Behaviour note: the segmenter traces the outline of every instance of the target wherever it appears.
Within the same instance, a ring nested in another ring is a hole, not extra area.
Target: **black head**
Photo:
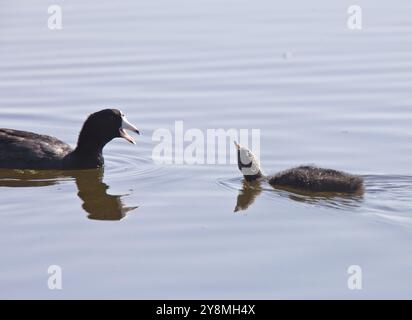
[[[127,130],[140,134],[137,128],[130,123],[128,121],[122,112],[116,109],[106,109],[101,111],[91,114],[85,122],[79,136],[77,149],[87,152],[100,152],[106,144],[115,138],[123,138],[132,143],[135,143],[133,139],[126,131]]]

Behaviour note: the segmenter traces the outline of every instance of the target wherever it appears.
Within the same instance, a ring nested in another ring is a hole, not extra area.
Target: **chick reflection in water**
[[[111,195],[107,193],[109,186],[103,182],[104,169],[96,169],[76,171],[59,171],[49,170],[45,171],[27,170],[16,170],[0,169],[0,187],[42,187],[56,185],[68,180],[74,180],[77,186],[79,198],[83,201],[82,207],[88,214],[88,219],[99,220],[109,220],[111,221],[120,220],[125,217],[127,213],[138,207],[127,207],[123,204],[121,198],[126,195]]]
[[[239,211],[248,209],[250,205],[254,203],[255,199],[259,196],[262,191],[261,183],[259,181],[249,182],[243,179],[242,184],[242,191],[241,189],[237,198],[237,203],[234,212],[238,212]]]
[[[300,190],[287,188],[277,189],[272,188],[269,184],[259,181],[248,181],[244,178],[242,181],[242,187],[238,194],[236,206],[233,212],[237,212],[247,210],[255,201],[259,195],[263,192],[268,196],[280,197],[295,201],[312,205],[315,205],[337,209],[352,209],[360,207],[363,199],[363,194],[350,194],[327,192],[329,193],[319,193],[303,192]]]

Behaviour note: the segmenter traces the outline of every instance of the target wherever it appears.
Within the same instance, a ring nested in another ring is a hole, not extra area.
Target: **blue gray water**
[[[412,264],[412,168],[412,54],[412,2],[357,0],[363,11],[363,30],[354,31],[347,28],[347,9],[354,1],[250,1],[240,0],[115,1],[53,1],[63,7],[63,30],[47,29],[47,8],[52,2],[43,0],[2,1],[0,16],[0,126],[49,134],[74,145],[81,125],[87,115],[104,107],[119,107],[142,132],[135,147],[118,139],[105,148],[106,166],[104,172],[0,172],[0,298],[345,298],[411,298]],[[161,165],[154,163],[152,133],[159,128],[172,128],[177,120],[183,120],[186,128],[261,129],[261,162],[266,172],[275,172],[295,165],[311,163],[364,175],[366,191],[361,198],[330,198],[314,197],[273,190],[264,184],[256,190],[242,190],[242,180],[235,165]],[[63,290],[48,290],[47,267],[58,264],[63,270]],[[363,290],[349,291],[347,268],[356,264],[362,268]]]

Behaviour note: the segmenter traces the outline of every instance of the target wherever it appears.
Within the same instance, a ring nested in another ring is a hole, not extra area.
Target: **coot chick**
[[[302,166],[294,168],[269,176],[265,176],[262,171],[258,160],[249,149],[241,146],[235,142],[235,145],[238,151],[238,166],[246,181],[266,180],[273,188],[288,188],[311,192],[323,192],[346,193],[358,193],[363,191],[363,181],[360,177],[343,172],[330,169],[319,168],[314,166]]]
[[[139,134],[139,132],[136,127],[129,123],[124,114],[119,110],[115,109],[106,109],[90,115],[83,125],[78,139],[77,146],[74,150],[67,144],[53,137],[23,131],[8,129],[0,129],[0,168],[19,169],[31,169],[35,170],[46,169],[55,169],[62,170],[98,168],[104,166],[104,159],[102,153],[104,146],[114,138],[123,138],[135,145],[134,139],[125,130],[129,130]]]

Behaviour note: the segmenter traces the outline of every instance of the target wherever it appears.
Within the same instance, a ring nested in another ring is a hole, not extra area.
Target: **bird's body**
[[[244,176],[245,180],[250,182],[258,180],[266,180],[273,188],[284,188],[310,192],[354,193],[362,192],[363,188],[363,181],[360,177],[340,171],[312,166],[302,166],[286,170],[273,175],[265,176],[262,171],[258,160],[249,149],[239,145],[235,142],[238,152],[238,166]]]
[[[313,166],[302,166],[283,171],[271,176],[265,177],[270,185],[275,188],[284,187],[313,192],[336,192],[355,193],[361,191],[363,187],[363,182],[360,177],[343,172],[331,169],[326,169]]]
[[[37,134],[29,132],[9,129],[0,129],[0,168],[37,169],[62,169],[65,157],[73,151],[71,147],[65,143],[51,136]]]
[[[137,129],[127,121],[121,111],[114,109],[106,109],[90,115],[83,126],[78,139],[77,147],[73,149],[67,144],[54,137],[24,131],[9,129],[0,129],[0,168],[15,169],[29,169],[42,170],[47,169],[62,170],[98,168],[104,166],[104,160],[102,152],[105,145],[113,139],[121,136],[130,142],[134,143],[133,139],[125,132],[125,129],[138,133]]]

